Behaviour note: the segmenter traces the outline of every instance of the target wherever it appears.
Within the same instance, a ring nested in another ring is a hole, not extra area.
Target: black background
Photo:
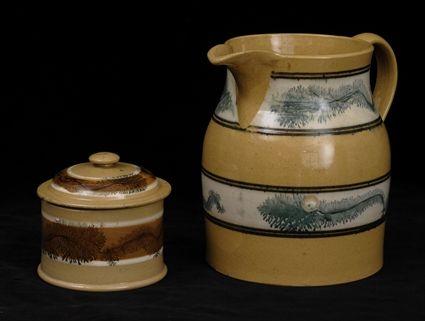
[[[75,320],[85,318],[96,320],[115,318],[147,320],[305,320],[313,318],[319,320],[398,320],[403,319],[418,320],[424,317],[423,204],[424,189],[420,180],[423,161],[418,151],[424,147],[420,133],[421,101],[411,98],[413,74],[419,72],[420,63],[414,57],[416,35],[411,31],[400,31],[403,24],[413,27],[414,20],[401,20],[402,11],[397,9],[375,11],[345,8],[337,13],[320,5],[302,4],[298,7],[279,2],[252,5],[223,5],[216,3],[207,3],[131,7],[123,6],[24,6],[5,10],[1,35],[1,139],[2,200],[0,206],[0,249],[3,254],[0,260],[0,320],[24,319],[41,320],[56,318]],[[379,273],[365,280],[347,285],[313,288],[294,288],[257,285],[227,278],[210,269],[204,261],[204,241],[200,194],[200,163],[203,136],[224,84],[225,70],[209,64],[205,54],[209,48],[234,36],[270,32],[310,32],[351,36],[364,32],[374,32],[385,38],[393,47],[399,63],[399,81],[397,93],[386,123],[392,145],[393,177],[389,220],[386,238],[385,266]],[[69,165],[85,161],[91,153],[104,150],[115,151],[125,161],[141,164],[172,184],[173,192],[166,203],[166,259],[170,274],[155,286],[127,292],[94,294],[69,291],[48,285],[39,280],[35,271],[40,255],[39,202],[35,192],[37,185]]]

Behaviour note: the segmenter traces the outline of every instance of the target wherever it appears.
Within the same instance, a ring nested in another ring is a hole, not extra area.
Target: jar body
[[[204,142],[202,166],[202,178],[207,240],[207,260],[217,271],[243,280],[280,285],[322,285],[349,282],[369,276],[379,270],[383,263],[384,224],[390,180],[390,151],[387,133],[381,118],[373,105],[369,82],[369,68],[364,67],[344,72],[296,74],[271,72],[268,88],[257,113],[247,128],[238,125],[239,106],[236,102],[236,81],[229,71],[225,91],[207,130]]]
[[[54,285],[77,290],[94,291],[105,291],[122,290],[140,287],[157,282],[165,276],[167,269],[163,261],[163,230],[162,226],[163,206],[163,200],[137,207],[112,209],[81,209],[58,206],[42,200],[42,254],[38,272],[41,278]]]

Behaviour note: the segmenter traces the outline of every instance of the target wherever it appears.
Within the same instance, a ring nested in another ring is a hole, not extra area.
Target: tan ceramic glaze
[[[236,232],[219,226],[206,219],[206,230],[210,240],[207,245],[208,257],[208,262],[220,272],[226,275],[245,280],[262,283],[297,286],[326,285],[350,282],[370,276],[380,270],[383,264],[383,244],[384,224],[363,233],[330,238],[277,238],[271,237],[265,241],[264,237]],[[313,266],[306,267],[310,262]],[[364,253],[358,252],[367,249]],[[225,241],[228,245],[224,246]]]
[[[202,163],[202,178],[207,240],[207,262],[219,272],[239,279],[270,284],[304,286],[325,285],[349,282],[370,276],[382,267],[385,216],[390,180],[390,150],[388,136],[383,122],[391,105],[397,82],[397,66],[393,51],[385,40],[375,34],[362,34],[351,38],[334,36],[299,34],[271,34],[233,38],[209,50],[208,57],[213,64],[227,66],[228,70],[225,89],[205,135]],[[377,59],[378,74],[374,92],[370,89],[369,68],[374,51]]]
[[[60,172],[53,179],[39,185],[38,194],[42,200],[42,250],[41,263],[38,268],[38,273],[42,279],[51,284],[76,290],[93,291],[112,291],[130,289],[144,286],[157,282],[165,276],[167,269],[163,261],[163,230],[162,226],[163,200],[171,191],[170,185],[146,170],[135,165],[119,162],[119,155],[104,152],[91,155],[88,162],[72,166]]]

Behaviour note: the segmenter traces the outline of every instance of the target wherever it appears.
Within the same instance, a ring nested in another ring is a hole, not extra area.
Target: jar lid
[[[45,182],[39,186],[37,192],[40,198],[54,204],[71,207],[82,208],[119,208],[140,206],[158,201],[168,196],[171,191],[171,187],[166,181],[156,177],[149,171],[138,166],[129,163],[119,162],[120,157],[116,154],[108,152],[101,152],[90,155],[88,162],[75,165],[61,171],[52,179]]]

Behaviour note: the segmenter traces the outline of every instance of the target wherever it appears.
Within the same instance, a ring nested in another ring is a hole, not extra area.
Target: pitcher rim
[[[346,36],[332,35],[326,34],[304,33],[265,33],[263,34],[254,34],[238,36],[230,38],[223,43],[225,44],[231,46],[231,42],[241,39],[254,38],[263,38],[277,36],[296,36],[294,37],[305,36],[315,38],[330,38],[334,39],[347,40],[353,42],[360,43],[364,45],[364,49],[354,50],[350,52],[340,53],[318,54],[296,54],[280,53],[276,51],[265,49],[251,49],[238,51],[234,51],[232,54],[250,53],[251,52],[268,53],[287,58],[312,59],[325,59],[340,58],[353,57],[359,55],[367,54],[373,52],[374,48],[370,43],[361,39],[357,39],[352,37]]]

